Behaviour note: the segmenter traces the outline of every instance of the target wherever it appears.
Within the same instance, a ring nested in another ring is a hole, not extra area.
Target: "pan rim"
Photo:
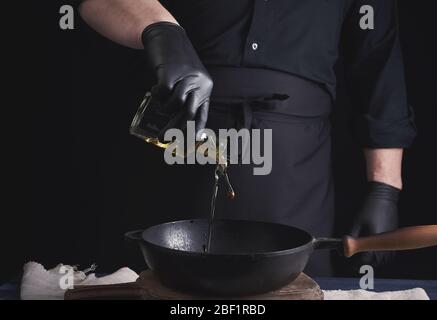
[[[241,257],[241,256],[254,258],[259,257],[274,257],[297,253],[309,249],[313,249],[316,238],[306,231],[296,227],[283,224],[273,223],[260,221],[248,220],[221,219],[217,219],[216,222],[226,222],[226,221],[250,223],[259,223],[268,224],[290,228],[297,230],[306,234],[310,240],[306,243],[300,246],[288,249],[266,252],[240,253],[221,253],[190,251],[170,248],[158,245],[145,239],[144,233],[155,227],[180,223],[191,223],[197,221],[208,221],[205,219],[186,219],[182,220],[172,221],[155,225],[143,230],[141,233],[141,242],[153,247],[158,250],[171,253],[176,253],[180,255],[204,257]]]

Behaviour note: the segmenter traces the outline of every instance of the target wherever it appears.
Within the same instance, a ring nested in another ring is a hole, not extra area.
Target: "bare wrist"
[[[368,181],[381,182],[399,189],[403,189],[402,174],[402,163],[403,149],[366,149],[365,153],[367,168],[367,175]]]
[[[368,177],[368,181],[371,182],[378,182],[386,184],[401,190],[403,189],[403,183],[401,178],[397,178],[389,177],[383,175],[375,174],[369,174]]]

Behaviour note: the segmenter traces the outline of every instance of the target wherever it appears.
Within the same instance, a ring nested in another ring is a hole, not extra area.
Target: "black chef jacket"
[[[163,4],[186,30],[202,61],[208,66],[256,67],[281,71],[302,77],[321,84],[335,99],[336,81],[335,66],[341,52],[343,53],[346,81],[356,117],[356,131],[358,139],[364,147],[375,148],[404,148],[411,144],[415,136],[415,129],[412,118],[412,113],[407,102],[402,56],[399,43],[396,1],[392,0],[182,0],[160,0]],[[359,23],[363,15],[359,9],[365,5],[373,6],[375,17],[373,30],[362,30]]]

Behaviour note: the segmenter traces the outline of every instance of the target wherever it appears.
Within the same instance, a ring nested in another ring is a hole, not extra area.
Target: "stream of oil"
[[[211,248],[212,234],[213,225],[215,213],[216,199],[217,199],[220,176],[219,178],[216,173],[214,184],[212,197],[211,201],[210,212],[208,228],[207,241],[207,243],[204,249],[205,253],[209,253]]]
[[[214,184],[211,202],[207,238],[206,245],[204,245],[204,252],[207,253],[211,252],[211,246],[213,229],[215,213],[216,203],[220,181],[223,178],[227,188],[227,194],[229,199],[233,200],[235,197],[235,193],[230,183],[227,173],[226,169],[226,165],[217,164],[216,169],[215,168]]]

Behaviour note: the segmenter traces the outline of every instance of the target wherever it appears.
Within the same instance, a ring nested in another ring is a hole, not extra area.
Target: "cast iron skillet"
[[[337,249],[347,257],[362,251],[400,250],[414,249],[437,245],[437,225],[406,228],[379,235],[357,239],[347,236],[342,239],[315,238],[303,230],[289,226],[269,223],[231,220],[215,220],[214,225],[210,253],[205,253],[204,248],[207,237],[208,227],[208,220],[186,220],[155,225],[145,230],[134,231],[126,233],[127,238],[138,242],[147,264],[155,273],[165,286],[186,292],[220,296],[244,296],[268,292],[286,285],[292,281],[304,270],[310,256],[315,249]]]

